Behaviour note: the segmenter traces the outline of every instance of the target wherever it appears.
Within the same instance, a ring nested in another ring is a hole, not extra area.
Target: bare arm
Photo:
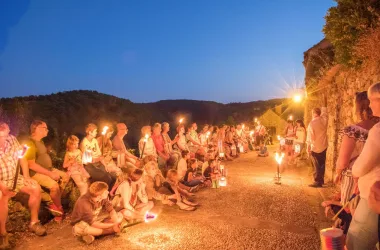
[[[337,174],[339,174],[346,168],[347,168],[350,162],[351,156],[353,151],[355,147],[355,141],[354,139],[349,137],[346,135],[344,135],[343,138],[339,153],[339,154],[337,162],[337,166],[336,170]]]
[[[353,175],[356,177],[361,177],[368,173],[369,172],[374,168],[379,166],[380,158],[380,151],[379,153],[380,145],[380,140],[378,139],[380,135],[380,125],[376,125],[370,130],[368,138],[361,153],[355,162],[352,168]]]

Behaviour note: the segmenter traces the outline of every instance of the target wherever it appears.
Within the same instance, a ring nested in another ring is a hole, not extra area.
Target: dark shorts
[[[293,140],[285,139],[285,144],[287,145],[291,145],[289,146],[293,145]]]

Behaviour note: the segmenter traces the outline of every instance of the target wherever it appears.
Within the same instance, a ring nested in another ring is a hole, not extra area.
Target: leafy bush
[[[325,15],[326,22],[324,26],[323,31],[327,39],[333,44],[335,52],[335,60],[339,63],[350,67],[355,66],[360,62],[360,58],[357,58],[353,52],[354,51],[354,47],[362,35],[366,34],[371,28],[375,28],[379,24],[380,8],[380,1],[376,0],[334,0],[337,2],[337,6],[330,8],[326,16]]]

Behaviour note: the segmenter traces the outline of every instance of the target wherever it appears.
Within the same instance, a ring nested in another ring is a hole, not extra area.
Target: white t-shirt
[[[179,180],[180,180],[185,176],[187,169],[187,163],[185,159],[183,158],[181,158],[178,163],[177,167],[177,171]]]
[[[294,141],[298,143],[305,143],[306,137],[306,129],[302,127],[297,127],[296,132],[296,137]]]

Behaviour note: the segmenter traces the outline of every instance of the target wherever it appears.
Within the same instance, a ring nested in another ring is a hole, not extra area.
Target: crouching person
[[[41,197],[41,188],[36,181],[30,178],[27,161],[23,158],[18,160],[18,151],[22,149],[19,143],[15,137],[9,134],[10,130],[7,124],[0,122],[0,249],[10,248],[9,247],[8,235],[6,229],[6,222],[8,215],[8,203],[9,199],[16,195],[17,192],[23,192],[29,194],[28,206],[30,210],[31,218],[29,229],[37,235],[41,236],[46,234],[46,228],[40,224],[38,217],[38,212],[40,207]],[[20,161],[20,165],[25,176],[18,175],[15,190],[13,186],[16,175],[18,161]]]
[[[121,168],[122,174],[120,177],[120,183],[116,190],[114,199],[113,200],[113,204],[117,210],[121,212],[128,221],[144,219],[146,213],[153,208],[154,204],[153,202],[148,200],[148,197],[145,189],[145,185],[142,180],[143,170],[137,168],[131,165]]]
[[[122,214],[116,212],[108,198],[108,186],[106,183],[97,181],[91,184],[87,193],[78,199],[73,209],[72,218],[73,232],[74,236],[80,237],[85,243],[89,244],[93,242],[96,236],[113,234],[118,233],[124,228],[124,223]],[[103,209],[106,213],[101,213]]]

